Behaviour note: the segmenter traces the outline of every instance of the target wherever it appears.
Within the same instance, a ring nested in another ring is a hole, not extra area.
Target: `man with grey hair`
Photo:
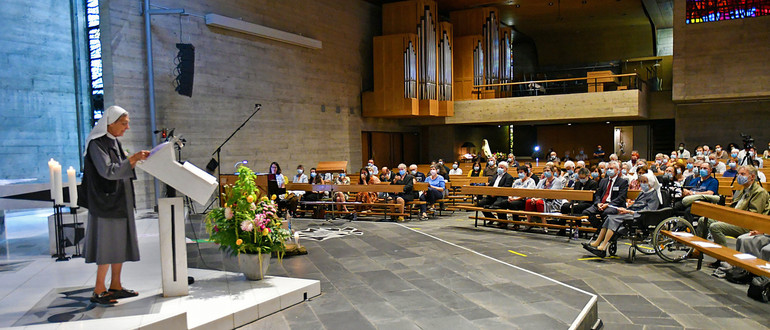
[[[495,175],[489,178],[487,186],[498,187],[511,187],[514,181],[513,177],[507,173],[508,165],[507,161],[501,161],[497,166],[497,171]],[[501,208],[503,203],[507,201],[507,196],[486,196],[478,202],[477,206],[487,208],[497,209]],[[490,218],[496,217],[490,212],[483,212],[484,216]]]
[[[595,191],[593,204],[581,213],[588,216],[591,223],[597,228],[603,224],[601,220],[595,218],[599,213],[603,218],[611,214],[618,214],[617,207],[626,207],[626,203],[628,188],[628,181],[620,176],[620,170],[618,161],[610,161],[607,166],[606,175],[599,183],[598,189]]]
[[[417,182],[424,182],[424,181],[426,177],[424,173],[418,171],[418,166],[415,164],[411,164],[409,167],[409,175],[410,173],[414,177]]]

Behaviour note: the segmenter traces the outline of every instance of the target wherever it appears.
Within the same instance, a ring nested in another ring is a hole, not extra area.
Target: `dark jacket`
[[[611,205],[618,207],[625,207],[626,203],[628,188],[628,182],[625,178],[624,180],[619,174],[613,184],[611,192],[606,201]],[[609,178],[603,178],[598,184],[594,197],[594,204],[600,204],[602,198],[606,192],[607,187],[609,183]]]
[[[513,182],[515,181],[513,177],[505,171],[498,185],[498,187],[512,187]],[[498,174],[494,174],[496,175],[490,177],[488,182],[488,186],[493,186],[496,180],[497,180]]]
[[[110,139],[107,135],[94,139],[89,144],[87,154],[84,161],[84,172],[81,186],[85,191],[78,192],[82,198],[77,202],[81,206],[87,208],[89,212],[99,217],[116,218],[128,218],[129,206],[126,185],[128,185],[128,191],[133,194],[133,181],[136,173],[130,167],[129,161],[125,154],[119,141]]]
[[[584,184],[579,181],[579,180],[575,182],[574,189],[575,190],[597,190],[598,186],[598,182],[594,180],[588,179],[586,183]]]

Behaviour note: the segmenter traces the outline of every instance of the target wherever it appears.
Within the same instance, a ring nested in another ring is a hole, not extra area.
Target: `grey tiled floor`
[[[474,228],[468,213],[460,212],[428,221],[408,222],[401,226],[393,223],[339,222],[339,226],[353,226],[365,232],[363,236],[350,236],[318,242],[304,241],[310,254],[285,258],[282,263],[272,262],[269,274],[321,280],[322,295],[318,297],[262,319],[245,327],[252,329],[478,329],[566,329],[587,302],[589,296],[543,278],[437,240],[444,240],[598,295],[598,311],[606,329],[765,329],[770,322],[770,305],[760,303],[746,297],[746,286],[735,285],[708,275],[711,269],[696,270],[694,262],[667,263],[655,256],[638,256],[632,265],[620,259],[592,260],[579,244],[582,240],[568,242],[564,237],[536,232],[524,232],[483,227]],[[190,267],[221,268],[221,257],[212,244],[200,243],[200,250],[206,265],[201,262],[197,248],[188,248]],[[329,225],[313,220],[296,220],[293,225],[303,228]],[[626,250],[621,242],[618,254],[624,258]]]

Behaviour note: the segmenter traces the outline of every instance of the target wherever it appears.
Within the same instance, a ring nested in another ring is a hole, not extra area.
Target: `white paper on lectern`
[[[149,157],[145,160],[138,163],[137,167],[163,182],[167,184],[201,204],[206,204],[214,191],[217,189],[218,183],[215,177],[202,170],[189,162],[185,162],[184,165],[177,163],[172,142],[165,142],[153,148]]]

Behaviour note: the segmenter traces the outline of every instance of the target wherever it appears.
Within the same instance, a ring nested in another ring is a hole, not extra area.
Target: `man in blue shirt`
[[[684,196],[681,202],[681,206],[677,205],[674,206],[674,209],[685,210],[685,216],[688,220],[693,221],[692,215],[689,213],[689,209],[695,201],[704,201],[716,204],[720,202],[720,197],[718,193],[719,183],[712,175],[712,169],[711,164],[707,162],[704,162],[699,165],[698,171],[694,171],[693,179],[685,186],[691,187],[691,189],[683,189],[682,195]]]

